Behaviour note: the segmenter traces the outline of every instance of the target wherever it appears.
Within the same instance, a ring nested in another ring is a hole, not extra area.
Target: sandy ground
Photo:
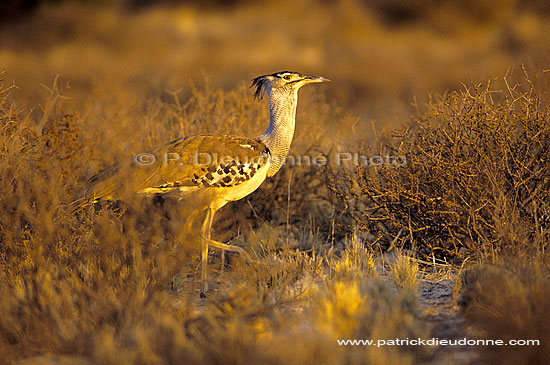
[[[432,330],[431,336],[435,338],[452,340],[466,338],[473,338],[473,330],[466,325],[465,320],[459,313],[459,308],[455,305],[452,294],[453,290],[454,280],[431,275],[420,280],[418,289],[419,293],[419,306],[422,312],[423,318],[430,323]],[[476,349],[469,346],[439,346],[435,348],[433,360],[429,364],[480,364]]]

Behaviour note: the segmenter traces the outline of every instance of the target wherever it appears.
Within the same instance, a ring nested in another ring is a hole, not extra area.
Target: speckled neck
[[[269,124],[265,132],[259,138],[268,148],[271,153],[271,163],[267,175],[272,176],[280,169],[284,162],[290,148],[293,137],[295,126],[295,119],[297,103],[297,95],[298,89],[294,90],[286,88],[273,89],[268,91],[269,99],[269,107],[270,117]]]

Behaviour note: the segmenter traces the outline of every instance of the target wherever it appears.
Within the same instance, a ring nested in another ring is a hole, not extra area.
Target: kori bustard
[[[282,166],[289,150],[294,132],[298,90],[306,84],[331,81],[323,77],[305,75],[295,72],[284,71],[254,78],[251,86],[256,87],[255,98],[262,99],[264,94],[268,96],[269,106],[269,123],[264,133],[256,138],[226,135],[195,135],[177,139],[148,153],[136,155],[130,162],[114,165],[92,177],[85,188],[83,197],[73,203],[74,212],[101,199],[113,199],[125,186],[125,182],[132,181],[132,191],[153,196],[158,194],[176,196],[180,199],[191,196],[204,203],[205,216],[201,231],[202,248],[201,257],[201,296],[208,291],[207,273],[208,250],[210,246],[221,249],[223,267],[223,250],[237,252],[248,258],[247,253],[240,247],[222,243],[211,239],[211,227],[215,212],[229,202],[241,199],[256,190],[266,178],[274,175]]]

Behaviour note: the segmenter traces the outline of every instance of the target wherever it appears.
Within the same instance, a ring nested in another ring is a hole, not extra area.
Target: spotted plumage
[[[171,189],[175,189],[183,187],[189,187],[193,186],[210,188],[215,187],[225,187],[223,188],[233,187],[249,180],[255,175],[257,170],[261,167],[261,163],[246,163],[240,164],[234,158],[230,162],[217,165],[213,165],[209,167],[200,174],[194,173],[191,179],[184,181],[178,181],[165,184],[159,186],[158,191],[151,187],[148,192],[164,193]],[[261,157],[266,160],[269,156],[267,151]]]
[[[101,198],[110,198],[118,191],[122,190],[124,186],[130,184],[134,190],[148,195],[155,194],[176,193],[182,196],[193,192],[193,188],[226,187],[233,187],[247,181],[254,176],[259,167],[269,165],[270,152],[264,144],[257,139],[225,135],[217,136],[207,134],[191,136],[173,141],[161,147],[146,153],[154,157],[154,162],[149,164],[139,164],[135,159],[114,165],[91,178],[83,193],[84,198],[75,202],[75,208],[81,207]],[[119,178],[124,175],[124,179]]]

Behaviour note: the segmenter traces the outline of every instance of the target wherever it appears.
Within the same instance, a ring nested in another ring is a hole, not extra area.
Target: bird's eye
[[[291,77],[290,75],[286,75],[282,77],[284,78],[284,79],[288,81],[292,78]]]

